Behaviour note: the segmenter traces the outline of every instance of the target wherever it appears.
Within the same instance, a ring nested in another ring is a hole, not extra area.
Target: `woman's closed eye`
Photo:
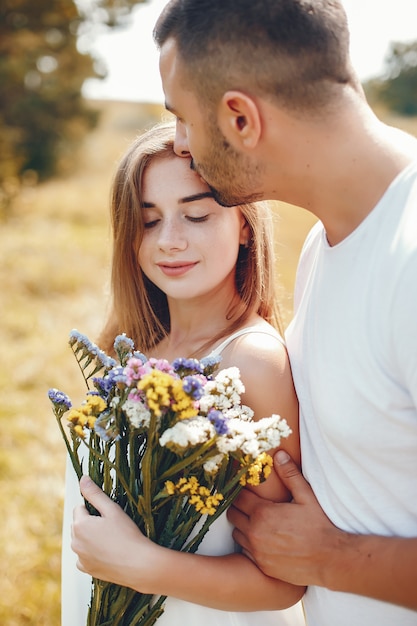
[[[203,222],[208,220],[209,214],[205,214],[207,215],[199,216],[185,216],[187,220],[188,220],[194,223],[198,223]]]
[[[146,222],[144,222],[144,228],[146,229],[150,229],[154,227],[158,224],[160,220],[158,219],[154,219]]]
[[[183,215],[184,219],[192,223],[202,223],[208,220],[209,216],[209,214],[205,214],[205,215],[198,216],[188,215]],[[158,225],[161,221],[161,218],[154,218],[144,222],[144,228],[147,229],[151,229]]]

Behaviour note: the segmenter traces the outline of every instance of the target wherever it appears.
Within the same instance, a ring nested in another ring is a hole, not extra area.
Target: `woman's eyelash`
[[[194,216],[185,216],[185,218],[189,221],[193,223],[199,223],[207,221],[207,220],[209,216],[208,214],[205,215],[196,217]],[[157,225],[158,224],[160,220],[158,219],[154,219],[156,220],[151,220],[147,222],[144,222],[144,228],[146,229],[150,229]]]
[[[145,229],[149,229],[155,226],[159,221],[160,220],[151,220],[153,221],[146,222],[144,223],[144,227]]]
[[[207,215],[199,216],[200,217],[187,216],[187,218],[189,221],[198,223],[199,222],[203,222],[207,220],[209,216],[206,214]]]

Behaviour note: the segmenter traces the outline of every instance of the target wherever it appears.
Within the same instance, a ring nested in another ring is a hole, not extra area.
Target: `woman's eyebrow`
[[[207,192],[203,192],[184,197],[179,199],[178,202],[180,204],[193,203],[191,202],[197,201],[204,198],[213,198],[212,192],[208,191]],[[155,204],[151,202],[142,202],[141,207],[144,209],[155,208]]]
[[[213,196],[212,192],[208,191],[207,192],[203,192],[201,193],[195,194],[181,198],[179,202],[182,203],[189,203],[205,198],[213,198]]]

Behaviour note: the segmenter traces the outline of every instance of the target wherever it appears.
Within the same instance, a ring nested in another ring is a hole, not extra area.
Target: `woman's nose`
[[[159,233],[158,244],[161,250],[165,251],[180,250],[184,250],[187,246],[187,241],[180,224],[175,224],[170,221],[162,224]]]

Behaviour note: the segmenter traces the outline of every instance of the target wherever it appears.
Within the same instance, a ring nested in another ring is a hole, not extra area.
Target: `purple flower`
[[[148,359],[142,352],[138,351],[134,351],[133,354],[133,358],[135,358],[141,361],[143,362],[141,363],[145,363]]]
[[[190,396],[195,400],[199,400],[202,396],[204,392],[203,386],[200,380],[195,376],[186,376],[183,380],[183,390]]]
[[[203,369],[203,373],[206,377],[210,377],[218,368],[220,362],[222,358],[219,354],[214,356],[209,356],[202,358],[200,362]]]
[[[92,380],[93,383],[100,395],[106,398],[112,389],[114,385],[113,381],[108,379],[108,377],[93,377]]]
[[[182,357],[176,359],[172,362],[172,366],[175,372],[176,372],[182,377],[187,375],[198,374],[203,374],[203,367],[198,359],[190,358],[180,358]]]
[[[114,349],[118,357],[121,364],[125,364],[127,359],[132,356],[134,349],[134,344],[133,340],[128,337],[124,333],[119,335],[115,338],[114,345]]]
[[[116,366],[111,369],[108,373],[106,377],[105,377],[107,381],[112,383],[112,385],[119,384],[119,383],[126,384],[127,381],[126,376],[124,372],[124,367],[120,366]]]
[[[208,413],[207,417],[212,423],[218,435],[223,435],[228,433],[228,429],[227,420],[224,416],[221,411],[215,409],[211,409]]]
[[[85,335],[74,329],[70,332],[69,343],[76,355],[81,351],[81,357],[78,357],[79,362],[81,359],[88,358],[90,361],[95,360],[97,366],[97,370],[102,367],[107,370],[116,365],[116,361],[110,357],[103,351],[99,349],[97,345],[92,343]]]
[[[91,351],[94,345],[88,338],[88,337],[78,331],[79,330],[74,329],[70,332],[69,338],[69,342],[71,346],[75,345],[76,344],[80,344],[86,348],[87,350]]]
[[[52,403],[63,408],[66,410],[71,408],[72,404],[70,398],[63,392],[55,388],[51,388],[48,392],[48,396]]]
[[[121,351],[125,352],[129,352],[133,351],[134,347],[134,343],[133,340],[128,337],[124,333],[119,335],[115,338],[114,344],[114,348],[116,352]]]

